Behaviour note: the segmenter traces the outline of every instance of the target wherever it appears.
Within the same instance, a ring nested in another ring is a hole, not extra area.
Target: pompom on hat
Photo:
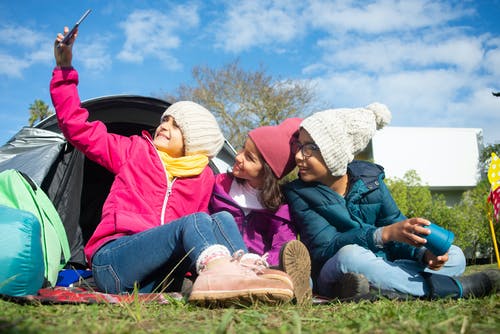
[[[333,176],[341,176],[347,173],[347,164],[352,162],[355,155],[365,149],[375,132],[391,122],[391,113],[385,105],[380,103],[373,103],[363,108],[347,108],[331,109],[317,112],[307,118],[301,123],[301,127],[306,130],[319,148],[327,167]]]
[[[263,158],[271,168],[274,174],[279,180],[292,171],[295,166],[294,154],[292,154],[291,146],[293,142],[298,136],[299,126],[303,119],[300,118],[288,118],[278,125],[274,126],[265,126],[254,129],[249,132],[248,136],[252,139]]]
[[[216,156],[222,148],[224,143],[224,137],[214,115],[208,110],[202,106],[192,101],[179,101],[169,106],[162,115],[162,120],[167,116],[172,116],[180,129],[183,136],[186,156],[198,154],[202,154],[212,158]]]

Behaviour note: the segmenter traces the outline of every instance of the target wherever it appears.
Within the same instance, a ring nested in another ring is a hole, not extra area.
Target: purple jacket
[[[266,209],[254,210],[245,216],[242,210],[236,202],[230,197],[229,192],[233,178],[231,174],[224,173],[216,175],[216,180],[209,206],[210,213],[214,213],[222,211],[227,211],[233,215],[249,252],[261,255],[267,252],[269,255],[268,262],[271,266],[275,266],[279,264],[279,253],[282,245],[288,241],[296,239],[296,233],[290,218],[289,208],[287,204],[280,206],[276,212]]]

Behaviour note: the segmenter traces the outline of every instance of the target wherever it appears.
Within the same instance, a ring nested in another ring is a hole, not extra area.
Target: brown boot
[[[197,305],[212,306],[248,305],[258,301],[270,304],[276,304],[289,302],[293,297],[293,292],[289,285],[284,283],[282,280],[266,278],[259,275],[253,270],[244,266],[239,262],[239,258],[235,256],[215,259],[209,262],[205,267],[201,269],[198,276],[193,285],[192,291],[188,301]]]
[[[294,289],[294,293],[297,304],[301,305],[310,304],[312,301],[312,290],[310,281],[311,269],[311,262],[309,253],[305,245],[298,240],[292,240],[283,245],[280,252],[280,268],[289,275],[293,283]]]

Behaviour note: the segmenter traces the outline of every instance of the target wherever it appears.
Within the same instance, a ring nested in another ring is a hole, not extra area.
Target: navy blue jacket
[[[321,268],[327,260],[334,256],[339,249],[348,244],[357,244],[373,251],[376,255],[392,261],[399,259],[416,259],[418,248],[399,242],[391,242],[385,245],[383,249],[377,247],[374,241],[373,234],[378,227],[389,225],[406,219],[399,209],[383,180],[385,175],[381,166],[365,161],[354,161],[348,165],[349,189],[345,198],[323,184],[316,182],[304,182],[298,179],[286,185],[284,191],[301,241],[305,243],[310,252],[312,263],[312,277],[316,278]]]

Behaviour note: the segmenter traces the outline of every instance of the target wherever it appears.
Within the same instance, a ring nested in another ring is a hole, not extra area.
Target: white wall
[[[435,188],[463,188],[474,187],[479,180],[480,175],[478,166],[480,150],[482,145],[482,130],[475,128],[432,128],[410,127],[386,127],[376,133],[372,141],[372,145],[374,162],[384,166],[387,178],[402,178],[409,169],[415,169],[421,178],[423,184]]]

